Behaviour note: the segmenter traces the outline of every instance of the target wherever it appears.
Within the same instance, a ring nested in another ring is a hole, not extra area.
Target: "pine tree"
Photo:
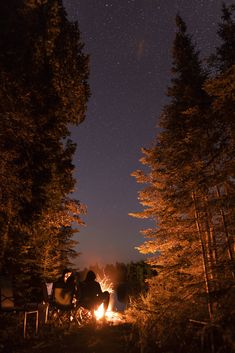
[[[32,258],[31,271],[41,275],[42,266],[39,255],[45,255],[47,250],[50,256],[44,261],[48,261],[53,252],[61,266],[69,261],[69,256],[73,254],[71,239],[73,235],[72,223],[75,219],[80,224],[81,207],[75,207],[71,216],[69,225],[65,215],[70,213],[73,202],[68,200],[69,194],[74,190],[75,182],[73,175],[74,168],[72,160],[76,146],[70,139],[69,125],[78,124],[84,120],[89,90],[87,82],[88,74],[88,58],[82,52],[83,48],[77,24],[69,22],[60,0],[37,1],[33,0],[15,0],[14,2],[2,3],[0,7],[3,16],[0,23],[0,59],[1,75],[5,80],[0,92],[1,106],[1,125],[3,133],[1,137],[1,152],[5,157],[1,164],[3,187],[1,191],[1,236],[5,244],[1,256],[1,265],[14,272],[29,273],[29,262]],[[53,268],[57,269],[58,263],[54,262]],[[46,244],[50,249],[45,248]]]
[[[223,251],[218,248],[218,253],[225,272],[228,278],[231,272],[233,279],[235,275],[234,229],[234,172],[235,168],[234,161],[235,146],[234,99],[235,86],[234,82],[235,76],[235,58],[234,54],[235,38],[234,6],[227,7],[223,4],[222,13],[222,21],[219,27],[218,33],[222,44],[218,47],[214,56],[214,62],[218,69],[216,75],[208,80],[205,86],[206,92],[210,95],[212,100],[210,116],[214,123],[214,131],[217,137],[213,147],[214,149],[213,168],[217,176],[217,182],[214,186],[215,191],[214,204],[217,208],[214,213],[217,211],[218,216],[217,225],[218,223],[219,242],[224,244]]]
[[[156,334],[158,338],[167,343],[171,334],[171,328],[175,331],[177,326],[181,331],[183,325],[187,326],[190,317],[206,320],[212,319],[212,305],[211,294],[214,277],[213,267],[214,259],[209,245],[212,241],[211,222],[206,202],[207,190],[209,157],[208,152],[209,141],[207,132],[210,124],[207,114],[210,103],[209,97],[203,89],[207,75],[203,70],[197,52],[183,20],[178,15],[176,19],[177,31],[173,46],[173,65],[172,69],[173,77],[168,91],[169,103],[164,107],[160,120],[161,129],[153,146],[149,149],[143,149],[144,156],[140,162],[151,170],[147,173],[138,170],[132,174],[136,177],[137,182],[148,185],[139,194],[140,203],[145,207],[143,212],[132,214],[136,217],[152,219],[155,223],[154,227],[143,231],[146,241],[139,249],[142,253],[154,254],[148,261],[157,271],[158,275],[149,280],[149,291],[146,298],[142,296],[139,316],[141,321],[141,310],[149,316],[143,329],[148,338]],[[156,332],[151,329],[151,321],[155,324]]]
[[[136,217],[153,219],[155,227],[142,231],[147,241],[138,249],[144,253],[154,255],[149,261],[158,271],[158,275],[149,281],[150,289],[147,297],[143,297],[137,305],[139,324],[149,339],[154,333],[151,329],[151,321],[156,322],[156,333],[161,340],[165,337],[167,345],[171,326],[173,331],[191,316],[203,320],[219,320],[221,313],[218,308],[224,309],[224,298],[229,299],[230,310],[233,310],[231,303],[234,268],[233,245],[234,184],[233,119],[232,111],[234,91],[233,66],[226,69],[225,74],[209,81],[203,70],[191,38],[187,33],[185,24],[178,15],[176,19],[178,29],[173,46],[173,77],[168,92],[170,103],[164,108],[160,121],[161,130],[158,135],[156,141],[150,149],[143,149],[144,156],[140,162],[149,168],[150,172],[137,171],[133,173],[139,183],[148,185],[139,194],[140,203],[145,207],[143,212],[131,214]],[[229,58],[227,49],[222,63],[222,50],[218,50],[221,67],[225,68],[232,59],[233,53]],[[144,322],[141,310],[150,317]],[[231,17],[226,19],[233,28]],[[199,316],[194,310],[196,302]],[[205,308],[205,298],[207,302],[207,316]],[[223,49],[230,46],[221,44]]]
[[[135,216],[152,218],[156,223],[156,228],[144,230],[144,236],[151,239],[141,246],[140,250],[147,253],[156,252],[162,255],[154,258],[150,263],[160,266],[164,269],[163,277],[171,277],[172,283],[185,280],[191,287],[191,293],[186,291],[184,295],[193,295],[196,283],[202,281],[201,277],[203,272],[207,275],[200,266],[201,246],[204,246],[204,240],[198,241],[202,235],[196,227],[194,201],[192,195],[199,192],[198,182],[203,179],[204,173],[201,147],[199,142],[205,134],[204,129],[207,123],[204,119],[204,112],[208,105],[208,98],[202,89],[206,76],[201,67],[199,59],[191,38],[186,31],[186,25],[178,15],[176,21],[178,29],[173,46],[173,66],[172,71],[174,75],[171,85],[168,90],[168,95],[172,101],[165,107],[161,117],[160,124],[162,129],[155,146],[149,150],[143,149],[145,156],[140,161],[145,165],[149,166],[151,170],[147,176],[138,170],[135,174],[137,182],[148,183],[149,187],[140,192],[140,202],[147,209],[141,214],[135,214]],[[203,262],[205,271],[206,258],[204,257]],[[182,290],[181,284],[178,290]],[[206,281],[208,287],[208,277]]]

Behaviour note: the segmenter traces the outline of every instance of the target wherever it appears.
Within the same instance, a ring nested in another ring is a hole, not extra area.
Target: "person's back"
[[[79,288],[79,300],[80,304],[88,309],[92,309],[92,308],[97,306],[98,297],[100,296],[102,292],[99,283],[95,281],[95,275],[93,271],[89,271],[87,274],[86,279],[82,282],[80,283]]]
[[[109,301],[109,293],[107,292],[102,292],[100,284],[96,281],[95,282],[96,277],[95,273],[92,271],[88,271],[86,278],[83,282],[80,283],[78,296],[79,304],[90,310],[96,310],[103,301],[104,305],[106,311],[107,310]]]

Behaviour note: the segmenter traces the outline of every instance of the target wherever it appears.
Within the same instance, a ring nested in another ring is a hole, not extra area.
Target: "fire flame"
[[[98,282],[100,283],[102,291],[107,291],[111,294],[113,291],[113,285],[109,278],[106,276],[105,276],[101,279],[98,274]],[[111,310],[110,306],[111,302],[109,305],[108,311],[105,312],[103,302],[94,313],[97,321],[98,321],[103,318],[107,318],[110,311]]]
[[[104,307],[103,303],[102,303],[97,310],[94,311],[94,312],[96,319],[97,320],[98,320],[102,319],[105,315]]]
[[[123,321],[123,315],[120,313],[112,311],[114,310],[108,309],[105,313],[103,302],[96,311],[94,311],[95,316],[97,321],[98,321],[105,318],[108,321],[114,323],[114,322],[119,323],[117,322]]]
[[[110,277],[108,277],[104,275],[104,277],[102,278],[99,277],[99,275],[97,275],[97,279],[100,284],[101,288],[103,292],[105,291],[109,291],[107,292],[112,293],[113,291],[113,285],[109,278]]]
[[[97,321],[102,320],[100,319],[105,319],[110,322],[118,324],[120,322],[124,320],[123,314],[113,311],[113,304],[111,299],[109,305],[109,306],[107,311],[105,312],[103,303],[99,306],[97,310],[94,311],[95,317]],[[103,279],[99,278],[98,279],[99,282],[103,291],[108,291],[111,295],[114,291],[113,290],[113,285],[111,281],[105,275]]]

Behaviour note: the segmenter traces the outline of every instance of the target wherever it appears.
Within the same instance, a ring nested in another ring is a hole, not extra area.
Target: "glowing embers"
[[[107,322],[109,322],[111,324],[117,325],[117,324],[125,322],[125,319],[124,314],[123,314],[119,312],[113,311],[109,309],[105,312],[103,302],[95,312],[94,310],[95,317],[98,322],[104,320]]]

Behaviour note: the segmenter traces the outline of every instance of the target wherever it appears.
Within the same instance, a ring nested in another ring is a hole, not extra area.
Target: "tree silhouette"
[[[1,123],[1,153],[4,157],[1,163],[1,237],[3,245],[1,252],[1,267],[16,274],[26,274],[29,278],[33,276],[46,277],[54,277],[60,268],[69,263],[69,259],[73,252],[73,222],[81,224],[80,215],[83,209],[78,202],[70,198],[75,186],[75,180],[73,176],[74,166],[72,160],[76,145],[71,141],[69,127],[73,124],[79,124],[84,120],[89,91],[87,82],[88,74],[88,57],[83,54],[83,45],[77,24],[68,21],[64,8],[60,0],[45,1],[21,0],[1,3],[0,7],[2,18],[0,25],[0,62],[2,85],[0,91]],[[51,276],[45,269],[50,264]]]
[[[145,188],[139,192],[139,202],[145,208],[142,212],[130,214],[135,217],[152,219],[155,223],[154,227],[141,231],[146,239],[139,248],[140,252],[154,255],[147,261],[158,271],[158,275],[149,280],[149,293],[132,307],[140,330],[141,339],[151,342],[154,335],[167,346],[173,338],[172,332],[182,335],[182,327],[186,328],[189,317],[206,322],[222,321],[234,307],[232,303],[234,278],[234,119],[234,62],[232,48],[234,37],[234,23],[232,19],[233,7],[229,8],[224,7],[219,33],[223,39],[221,47],[216,50],[221,71],[214,78],[208,78],[208,74],[204,72],[191,37],[187,33],[187,27],[180,16],[176,17],[177,31],[173,45],[173,60],[171,85],[168,89],[169,103],[164,107],[160,120],[160,130],[151,148],[142,150],[144,155],[140,161],[149,171],[138,170],[133,173],[138,183],[145,184]],[[148,319],[144,319],[143,315],[147,315]]]

